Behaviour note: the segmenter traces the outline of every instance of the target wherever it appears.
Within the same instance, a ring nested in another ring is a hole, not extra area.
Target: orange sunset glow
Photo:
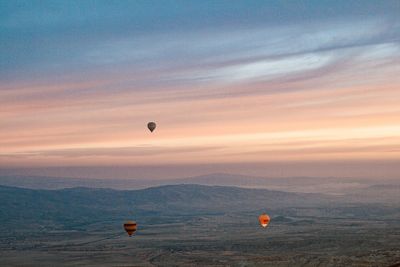
[[[37,38],[34,48],[25,43],[11,55],[12,38],[5,43],[3,53],[10,57],[9,63],[4,64],[0,87],[0,168],[32,168],[64,166],[132,166],[173,165],[184,169],[186,165],[263,164],[306,162],[366,161],[365,168],[375,168],[369,162],[400,162],[400,47],[397,36],[400,23],[397,18],[378,16],[341,19],[339,24],[332,18],[299,24],[290,20],[284,24],[255,24],[251,27],[237,28],[232,24],[223,29],[210,29],[194,25],[168,33],[155,31],[126,34],[119,33],[91,35],[73,41],[67,33],[49,35],[49,43]],[[12,32],[26,26],[8,23],[2,29],[13,38]],[[146,128],[147,121],[157,121],[157,129],[151,134]],[[35,28],[41,35],[52,22],[45,21]],[[76,50],[72,51],[60,42],[74,43]],[[22,57],[28,50],[39,55]],[[390,176],[399,171],[399,167],[390,170]],[[337,165],[337,175],[342,176],[341,167]],[[310,167],[305,174],[314,175]],[[297,174],[293,168],[288,174]]]

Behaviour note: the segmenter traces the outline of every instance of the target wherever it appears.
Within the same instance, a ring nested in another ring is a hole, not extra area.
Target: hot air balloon
[[[149,122],[147,125],[148,128],[152,133],[156,127],[156,123],[154,122]]]
[[[137,225],[135,221],[129,221],[125,222],[123,226],[124,226],[125,231],[127,232],[129,236],[131,236],[135,233],[137,229]]]
[[[261,226],[265,228],[266,227],[267,227],[270,221],[270,217],[265,213],[264,213],[260,215],[259,218],[259,222]]]

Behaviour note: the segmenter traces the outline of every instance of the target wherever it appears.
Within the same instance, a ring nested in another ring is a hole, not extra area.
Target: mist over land
[[[225,186],[231,186],[249,188],[261,188],[292,192],[317,193],[344,195],[348,193],[360,192],[374,186],[376,191],[380,187],[395,190],[400,184],[400,180],[393,178],[346,178],[324,177],[263,177],[244,175],[221,173],[216,173],[204,175],[184,178],[168,179],[114,179],[110,178],[106,179],[58,177],[38,176],[8,175],[0,175],[0,185],[20,187],[35,189],[59,189],[77,187],[106,188],[117,189],[140,189],[157,186],[166,185],[189,184]]]
[[[0,177],[0,200],[0,230],[1,264],[9,266],[54,266],[54,261],[60,266],[260,266],[387,266],[399,262],[400,254],[398,243],[400,236],[400,220],[399,183],[395,180],[382,181],[376,180],[344,180],[341,186],[336,178],[303,178],[269,179],[249,176],[246,184],[243,175],[212,174],[204,176],[166,181],[175,184],[152,187],[128,180],[104,180],[39,177]],[[247,186],[280,187],[290,192],[296,188],[300,191],[313,185],[316,190],[333,183],[339,186],[326,193],[287,192],[274,190],[238,187],[240,182]],[[123,231],[121,222],[132,218],[138,222],[138,230],[134,237],[128,238]],[[257,216],[266,211],[271,217],[271,224],[266,230],[258,225]],[[144,186],[149,188],[136,190],[122,190],[122,188]],[[236,187],[214,185],[224,183],[237,184]],[[341,195],[333,193],[341,190]],[[38,189],[46,187],[53,190]],[[108,190],[107,186],[115,186]]]

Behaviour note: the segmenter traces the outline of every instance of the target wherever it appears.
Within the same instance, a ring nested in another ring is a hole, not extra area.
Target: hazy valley
[[[169,185],[137,190],[122,190],[94,188],[69,188],[53,190],[31,189],[4,186],[0,187],[1,251],[1,264],[7,266],[54,266],[55,262],[61,266],[273,266],[388,266],[400,261],[400,251],[397,244],[400,239],[400,204],[397,197],[398,185],[374,185],[368,183],[365,188],[341,195],[312,193],[300,193],[222,186],[210,186],[187,184]],[[134,237],[129,238],[122,229],[122,223],[129,219],[137,220],[138,230]],[[269,228],[263,229],[258,225],[257,216],[265,210],[272,218]],[[296,187],[288,181],[288,186]]]

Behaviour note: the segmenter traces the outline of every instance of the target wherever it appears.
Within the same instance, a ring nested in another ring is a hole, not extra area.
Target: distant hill
[[[0,185],[13,187],[17,187],[33,189],[59,189],[79,187],[98,188],[127,189],[136,189],[145,188],[153,186],[160,185],[159,181],[143,180],[131,179],[133,180],[123,179],[105,179],[83,178],[56,177],[36,176],[3,175],[2,175],[0,175]]]
[[[286,208],[311,207],[331,204],[334,199],[316,194],[305,194],[291,193],[258,189],[248,189],[229,187],[190,185],[171,185],[138,190],[125,191],[108,189],[75,188],[58,190],[35,190],[0,186],[0,220],[3,226],[13,227],[23,223],[25,227],[38,224],[42,225],[62,227],[101,220],[122,220],[131,216],[147,218],[149,220],[157,216],[182,216],[198,214],[218,214],[244,212],[253,212],[257,214],[262,211],[275,212]]]
[[[395,184],[400,186],[400,181],[393,180],[377,179],[328,178],[302,177],[276,178],[255,177],[249,176],[218,173],[194,177],[174,179],[159,180],[139,179],[115,179],[71,178],[32,176],[4,175],[0,175],[0,185],[36,189],[58,189],[78,187],[101,188],[109,188],[121,190],[140,189],[165,185],[190,184],[225,186],[231,186],[249,188],[262,188],[266,189],[290,192],[316,193],[335,194],[343,194],[357,190],[380,184],[389,185]]]
[[[26,229],[36,226],[54,228],[72,228],[91,223],[110,220],[119,221],[133,217],[139,219],[143,222],[150,223],[161,216],[165,220],[174,220],[175,217],[220,214],[250,213],[256,215],[265,210],[273,216],[293,216],[300,213],[304,216],[349,216],[353,214],[367,218],[393,213],[381,208],[375,210],[373,205],[354,206],[339,197],[316,194],[292,193],[260,189],[247,189],[232,187],[189,185],[170,185],[139,190],[126,191],[107,189],[79,188],[56,190],[35,190],[0,186],[0,226],[9,229],[14,229],[22,226]]]
[[[268,178],[219,173],[213,174],[174,180],[170,180],[169,182],[178,182],[182,183],[207,185],[230,186],[234,186],[248,188],[264,188],[274,190],[290,192],[316,193],[335,194],[340,194],[357,189],[366,188],[377,183],[386,183],[391,184],[397,182],[393,180],[386,180],[382,179],[376,180],[371,179],[349,178],[319,177],[292,177]]]

